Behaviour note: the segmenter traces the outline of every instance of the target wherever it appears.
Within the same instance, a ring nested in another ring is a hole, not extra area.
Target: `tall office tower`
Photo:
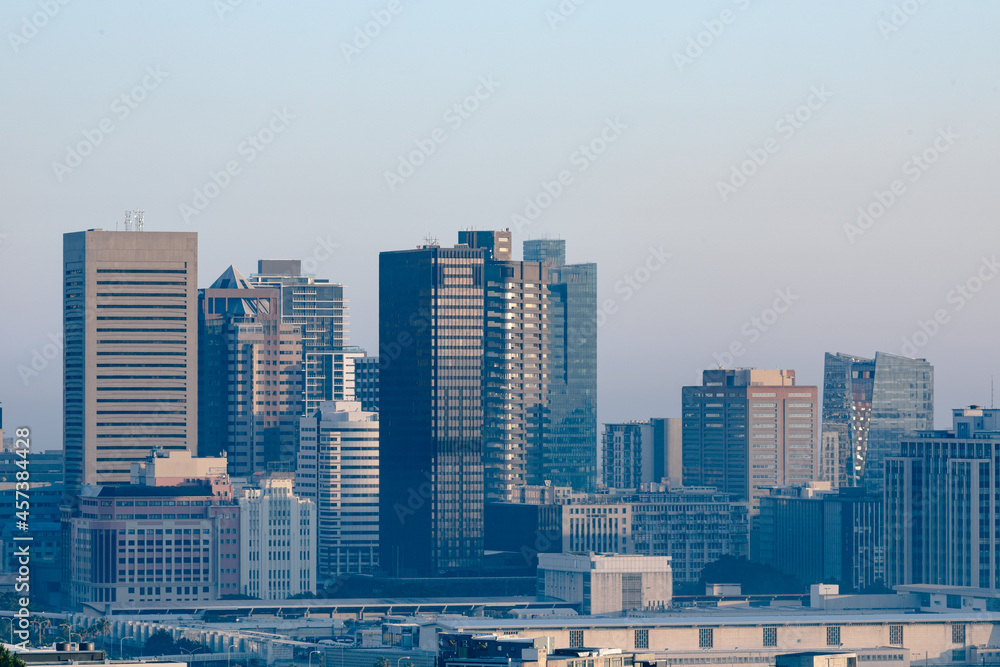
[[[305,353],[304,396],[304,415],[314,415],[322,402],[335,401],[355,400],[357,383],[355,365],[358,360],[365,358],[365,351],[359,348],[345,348],[340,350]]]
[[[543,458],[541,467],[545,478],[557,486],[572,486],[575,490],[593,491],[597,480],[597,310],[596,263],[564,264],[565,244],[563,240],[538,239],[524,241],[524,260],[544,262],[549,270],[549,290],[548,326],[549,338],[547,422],[543,436]],[[535,478],[529,482],[538,485],[542,480]]]
[[[723,369],[703,371],[703,386],[685,386],[682,391],[683,409],[683,478],[685,486],[708,486],[733,495],[735,499],[749,501],[751,516],[757,515],[761,498],[769,494],[771,487],[786,485],[801,485],[816,478],[818,466],[818,386],[796,386],[794,370]]]
[[[841,486],[841,475],[839,435],[836,431],[822,431],[821,436],[821,442],[817,480],[823,482],[829,482],[833,490]]]
[[[316,510],[313,501],[297,496],[293,491],[293,480],[289,477],[275,476],[263,480],[259,489],[246,488],[239,499],[240,579],[241,593],[262,600],[286,599],[292,596],[316,592],[317,552]]]
[[[428,245],[409,250],[380,253],[379,332],[381,357],[380,378],[380,561],[383,568],[394,574],[415,572],[425,574],[480,571],[483,552],[483,364],[484,342],[484,250],[459,246],[452,249]]]
[[[1000,506],[995,495],[1000,483],[1000,410],[973,407],[953,410],[953,430],[928,430],[911,433],[901,439],[897,455],[885,458],[885,508],[887,585],[892,586],[906,584],[926,584],[994,589],[1000,588],[1000,527],[997,522]]]
[[[924,359],[915,359],[877,352],[873,360],[844,354],[826,354],[824,371],[823,432],[837,433],[839,445],[840,486],[864,486],[877,493],[881,492],[883,481],[883,459],[895,453],[900,438],[908,431],[933,429],[933,366]]]
[[[361,403],[361,409],[368,412],[379,412],[379,373],[380,357],[364,357],[354,358],[354,383],[355,399]]]
[[[606,424],[603,439],[603,464],[602,475],[604,487],[620,489],[637,489],[643,483],[658,483],[666,478],[675,487],[681,486],[682,472],[682,418],[653,418],[646,421],[633,421],[622,423]]]
[[[543,438],[547,387],[549,343],[547,325],[548,297],[546,268],[541,262],[512,261],[511,256],[511,231],[461,231],[458,243],[484,250],[485,294],[484,300],[485,314],[483,393],[484,427],[484,486],[487,503],[511,500],[517,488],[526,484],[540,484],[547,478],[546,459]]]
[[[301,260],[258,260],[258,273],[250,275],[249,282],[255,286],[275,287],[281,291],[281,315],[285,324],[300,324],[303,329],[303,352],[339,350],[346,345],[348,337],[348,302],[344,295],[343,285],[329,282],[329,280],[301,274]]]
[[[143,460],[153,448],[195,450],[198,427],[198,391],[196,373],[198,353],[197,316],[197,234],[188,232],[108,232],[99,229],[64,234],[64,445],[67,503],[72,504],[84,485],[128,483],[130,462]]]
[[[379,511],[379,425],[377,413],[363,411],[359,402],[351,401],[323,402],[316,412],[301,418],[295,489],[296,495],[314,501],[317,511],[318,551],[318,575],[320,583],[329,584],[342,574],[371,573],[378,565]]]
[[[280,313],[280,294],[278,288],[253,286],[231,265],[211,286],[199,291],[199,384],[200,388],[199,453],[203,456],[214,456],[227,451],[230,474],[242,477],[269,471],[290,470],[294,467],[297,423],[303,407],[302,325],[283,323]]]

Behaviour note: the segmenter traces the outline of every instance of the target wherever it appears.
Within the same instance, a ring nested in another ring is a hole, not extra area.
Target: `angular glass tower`
[[[524,261],[546,262],[549,270],[549,355],[548,420],[544,427],[541,464],[535,468],[537,474],[528,476],[528,484],[542,484],[547,480],[558,486],[570,486],[577,490],[592,491],[596,486],[597,463],[597,266],[593,263],[567,265],[565,261],[565,240],[537,239],[524,241]]]
[[[839,486],[864,486],[875,493],[882,493],[884,458],[898,455],[899,440],[909,431],[933,429],[933,366],[924,359],[915,359],[877,352],[874,359],[827,353],[824,366],[823,431],[838,433],[840,470]]]
[[[484,512],[484,469],[483,464],[484,250],[466,247],[447,249],[430,244],[413,250],[381,252],[379,272],[380,406],[380,546],[382,567],[394,575],[415,574],[479,573],[482,564]]]

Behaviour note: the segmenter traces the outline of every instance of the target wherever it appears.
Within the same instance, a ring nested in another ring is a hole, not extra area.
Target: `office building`
[[[670,607],[672,595],[672,584],[670,558],[665,556],[645,556],[635,555],[562,553],[558,554],[538,554],[538,599],[554,598],[563,601],[580,603],[584,615],[612,613],[633,610],[663,610]]]
[[[818,471],[819,419],[817,386],[796,386],[794,370],[723,369],[703,371],[703,386],[687,386],[683,388],[683,477],[685,485],[714,487],[738,500],[748,501],[752,517],[757,514],[760,501],[774,486],[799,485],[815,480]]]
[[[61,452],[50,454],[35,454],[31,456],[28,470],[31,474],[27,522],[28,530],[24,529],[16,515],[19,503],[24,507],[25,494],[22,490],[19,497],[18,483],[13,475],[0,474],[0,507],[4,508],[0,513],[0,580],[16,585],[22,562],[18,551],[26,545],[20,538],[30,535],[30,592],[33,606],[59,607],[61,603],[62,572],[60,556],[61,552],[61,506],[64,488],[61,481],[41,481],[50,476],[38,470],[48,464],[56,466],[61,471]],[[0,454],[0,467],[6,468],[10,457],[21,459],[15,454]],[[39,464],[38,458],[48,459]],[[15,470],[22,470],[12,465]]]
[[[200,337],[199,380],[202,409],[199,427],[199,449],[202,456],[215,456],[227,452],[231,474],[242,477],[294,468],[297,419],[302,414],[304,389],[302,324],[286,324],[280,315],[281,291],[273,286],[254,286],[231,265],[210,287],[199,291],[199,333]]]
[[[361,356],[354,359],[354,400],[360,401],[362,410],[368,412],[379,412],[379,373],[380,357]]]
[[[546,480],[557,486],[570,486],[579,491],[593,491],[597,482],[597,268],[595,263],[565,264],[565,241],[548,239],[525,240],[523,253],[525,261],[544,263],[548,269],[548,334],[549,338],[547,420],[544,432],[541,468]],[[529,483],[538,484],[544,480],[532,479]]]
[[[365,351],[359,348],[346,348],[332,351],[309,352],[305,353],[304,396],[304,414],[309,415],[314,414],[322,403],[332,401],[346,401],[355,400],[357,388],[357,360],[365,358]]]
[[[301,260],[273,260],[263,259],[258,261],[258,272],[250,276],[249,283],[256,287],[270,287],[280,290],[280,304],[282,321],[286,324],[300,325],[302,331],[304,352],[340,350],[346,346],[349,332],[348,319],[349,306],[344,294],[343,285],[301,273]]]
[[[295,492],[301,498],[312,500],[316,509],[317,559],[319,583],[324,585],[345,574],[370,573],[378,566],[379,522],[379,427],[378,414],[362,410],[360,402],[352,401],[323,402],[315,413],[301,418],[299,432],[298,462],[295,477]]]
[[[883,480],[883,459],[896,453],[900,438],[909,431],[933,429],[933,367],[924,359],[915,359],[877,352],[874,359],[842,354],[826,354],[824,368],[823,433],[837,433],[839,445],[840,486],[865,486],[875,493],[881,493]]]
[[[884,585],[886,572],[882,498],[865,494],[865,489],[846,487],[834,492],[827,481],[800,487],[778,487],[770,495],[761,499],[759,526],[759,562],[794,576],[805,584],[836,582],[846,590],[860,591]]]
[[[548,297],[546,288],[547,272],[542,262],[512,261],[511,231],[464,231],[459,233],[459,243],[484,251],[484,361],[483,384],[484,438],[484,487],[487,502],[509,501],[519,485],[545,483],[547,472],[543,429],[545,422],[545,406],[547,398],[549,343],[547,328]]]
[[[929,430],[912,433],[902,438],[896,456],[886,458],[884,495],[885,503],[887,583],[891,586],[902,584],[926,584],[994,589],[1000,588],[1000,538],[997,518],[1000,506],[995,495],[1000,486],[1000,410],[973,407],[953,410],[953,430]]]
[[[293,479],[289,476],[273,476],[262,480],[259,488],[245,488],[239,500],[240,593],[263,600],[285,599],[295,595],[316,592],[316,567],[317,555],[315,506],[311,500],[298,497],[293,491]]]
[[[481,571],[483,548],[483,458],[484,250],[460,246],[449,249],[429,244],[407,251],[381,252],[379,272],[380,408],[380,563],[391,574],[411,573],[436,574]]]
[[[635,421],[605,425],[602,456],[603,460],[602,475],[604,487],[620,489],[638,489],[640,485],[668,480],[676,487],[681,486],[682,472],[682,420],[678,418],[658,419],[654,418],[646,421]]]
[[[195,450],[198,420],[197,359],[197,234],[186,232],[108,232],[97,229],[64,234],[63,322],[64,326],[64,450],[67,500],[75,498],[84,484],[127,483],[131,461],[143,460],[153,448]]]

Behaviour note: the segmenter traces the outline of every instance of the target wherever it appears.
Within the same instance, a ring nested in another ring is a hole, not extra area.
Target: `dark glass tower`
[[[565,240],[538,239],[524,241],[524,260],[545,262],[549,270],[549,357],[548,418],[544,431],[540,465],[535,468],[537,474],[529,474],[528,484],[541,484],[548,479],[553,484],[585,491],[592,491],[596,485],[597,455],[597,313],[596,263],[565,265]]]
[[[379,318],[380,358],[380,533],[381,565],[393,574],[479,573],[482,564],[484,511],[483,422],[484,286],[484,250],[466,247],[446,249],[429,244],[413,250],[380,253]]]
[[[825,354],[823,408],[823,432],[839,434],[840,486],[864,486],[874,492],[882,492],[884,459],[898,454],[898,443],[908,431],[933,429],[933,366],[924,359],[915,359],[877,352],[874,359],[839,354]]]

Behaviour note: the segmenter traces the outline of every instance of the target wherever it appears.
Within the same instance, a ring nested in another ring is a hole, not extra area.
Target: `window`
[[[946,604],[947,608],[952,609],[962,609],[962,599],[960,595],[947,595]]]
[[[963,647],[963,649],[952,649],[951,660],[954,662],[964,662],[966,659],[966,651]]]
[[[896,645],[903,646],[903,625],[890,625],[889,632],[889,641],[890,645]]]
[[[570,630],[570,648],[580,648],[584,646],[584,630]]]
[[[699,648],[713,648],[713,628],[699,628]]]
[[[777,626],[765,626],[763,629],[763,647],[777,647]]]
[[[839,646],[841,643],[840,626],[827,626],[826,639],[827,646]]]
[[[966,640],[966,628],[965,624],[952,624],[952,643],[964,644]]]
[[[649,640],[648,629],[635,629],[635,640],[634,644],[636,649],[649,649]]]

